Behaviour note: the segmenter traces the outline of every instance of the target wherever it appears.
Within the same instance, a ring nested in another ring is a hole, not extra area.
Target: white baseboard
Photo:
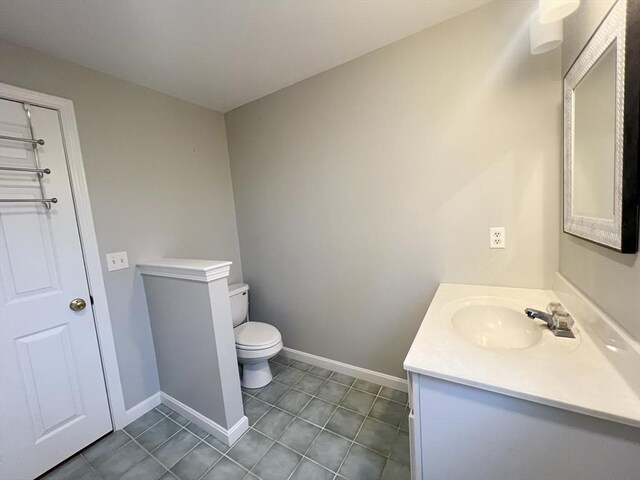
[[[407,380],[366,369],[326,358],[292,349],[287,347],[283,347],[281,354],[288,358],[305,362],[318,367],[328,369],[360,379],[378,384],[405,392],[408,392]]]
[[[207,417],[188,406],[178,400],[163,392],[160,392],[161,403],[162,403],[183,416],[227,445],[231,445],[241,437],[249,428],[248,420],[246,416],[242,416],[238,422],[230,428],[226,429]]]
[[[160,404],[161,403],[160,392],[157,392],[139,403],[125,412],[126,424],[127,425],[131,423]]]

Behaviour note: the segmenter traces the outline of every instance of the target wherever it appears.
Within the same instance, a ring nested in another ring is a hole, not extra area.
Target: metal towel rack
[[[34,145],[44,145],[45,143],[43,139],[24,138],[20,137],[15,137],[3,135],[0,135],[0,139],[10,140],[15,141],[19,141],[33,144]]]
[[[10,203],[44,203],[47,209],[51,208],[50,204],[54,204],[58,202],[57,198],[53,197],[48,199],[0,199],[0,202]]]
[[[0,170],[11,171],[24,172],[33,173],[46,174],[50,174],[51,172],[52,171],[48,168],[34,168],[20,167],[4,166],[0,166]]]
[[[28,138],[16,137],[4,135],[0,135],[0,139],[28,143],[32,146],[34,153],[36,168],[12,166],[0,166],[0,170],[30,173],[36,173],[38,180],[42,198],[38,199],[0,199],[1,203],[42,203],[48,211],[51,209],[51,205],[58,202],[57,197],[47,198],[42,183],[42,179],[45,174],[49,175],[52,171],[48,168],[40,168],[37,146],[46,144],[43,139],[34,139],[33,130],[31,120],[30,105],[24,102],[23,107],[27,116],[27,122],[30,134],[32,138]]]

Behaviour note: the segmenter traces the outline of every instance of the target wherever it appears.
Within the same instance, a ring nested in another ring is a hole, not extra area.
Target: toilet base
[[[268,360],[264,360],[256,363],[244,363],[241,383],[243,387],[253,389],[261,388],[270,383],[273,378]]]

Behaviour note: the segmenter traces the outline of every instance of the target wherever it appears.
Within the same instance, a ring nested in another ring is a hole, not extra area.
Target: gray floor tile
[[[170,419],[165,418],[144,432],[136,438],[137,442],[148,451],[151,452],[154,450],[177,432],[181,427]]]
[[[379,479],[381,475],[386,462],[386,459],[380,455],[363,447],[354,444],[340,469],[339,474],[349,480],[375,480]]]
[[[273,440],[254,430],[250,429],[229,451],[227,455],[234,460],[249,470],[254,466],[273,444]]]
[[[212,435],[208,435],[205,439],[205,441],[215,448],[217,450],[223,453],[225,453],[229,448],[230,447]]]
[[[210,433],[205,431],[205,430],[193,423],[190,423],[186,425],[186,427],[189,431],[198,437],[202,439],[206,438],[209,434]]]
[[[299,417],[319,426],[324,426],[331,416],[334,411],[337,407],[333,404],[317,398],[313,398],[299,414]]]
[[[206,472],[221,458],[221,454],[205,443],[201,442],[177,463],[171,469],[173,473],[183,480],[198,480]]]
[[[274,407],[268,412],[255,424],[254,428],[264,434],[273,439],[275,439],[281,434],[294,418],[292,415],[279,409]]]
[[[284,365],[289,365],[292,361],[293,360],[289,359],[281,354],[279,354],[277,355],[270,360],[273,360],[275,362],[280,363]]]
[[[305,372],[309,371],[312,367],[313,366],[307,363],[295,360],[289,365],[292,367],[301,370]]]
[[[119,480],[138,480],[142,479],[147,480],[158,480],[166,471],[165,467],[150,456],[149,456],[128,470]]]
[[[284,431],[277,441],[302,454],[306,452],[317,436],[320,432],[320,428],[317,427],[297,417]]]
[[[369,411],[375,399],[373,395],[356,390],[351,389],[347,394],[341,402],[341,406],[355,411],[361,414],[366,415]]]
[[[408,417],[410,410],[407,406],[403,414],[403,418],[400,427],[400,429],[407,432],[409,431],[409,426]]]
[[[391,459],[389,459],[386,464],[381,477],[382,480],[410,480],[410,467],[406,465],[401,464]]]
[[[91,470],[91,468],[87,461],[81,456],[74,456],[43,477],[42,480],[66,480],[77,479]]]
[[[252,470],[253,473],[264,480],[287,480],[290,475],[298,464],[302,457],[288,448],[276,443],[268,451]]]
[[[91,465],[96,466],[113,454],[117,450],[132,440],[124,431],[120,430],[108,435],[81,452],[84,457]]]
[[[142,448],[133,442],[130,442],[120,449],[113,455],[98,466],[96,470],[104,480],[118,479],[128,470],[143,459],[148,455]]]
[[[405,410],[405,406],[402,404],[378,397],[375,402],[369,414],[372,417],[395,426],[397,427],[401,424]]]
[[[279,374],[287,368],[287,366],[279,363],[273,362],[274,363],[270,363],[270,367],[273,378]]]
[[[346,409],[338,407],[325,427],[325,428],[333,432],[350,439],[354,439],[365,418],[364,416]]]
[[[406,465],[410,465],[410,455],[409,434],[406,432],[400,431],[397,437],[394,442],[391,452],[390,456],[394,459]]]
[[[130,424],[123,429],[130,435],[135,438],[156,423],[165,418],[165,415],[155,409],[148,412]]]
[[[157,406],[156,409],[167,416],[174,412],[173,411],[173,410],[165,405],[163,404],[161,404]]]
[[[312,397],[305,393],[294,390],[290,390],[284,395],[279,399],[276,405],[292,414],[297,415],[303,408],[311,399]]]
[[[78,480],[102,480],[99,475],[95,470],[91,469],[84,474],[80,477],[79,476]]]
[[[271,405],[254,398],[248,402],[244,406],[244,412],[247,417],[249,421],[249,425],[253,425],[261,417],[268,411],[272,408]]]
[[[281,372],[275,379],[276,381],[287,385],[292,386],[300,380],[304,376],[304,372],[300,370],[290,367]]]
[[[270,384],[263,388],[263,390],[255,397],[261,400],[270,404],[275,405],[278,400],[290,389],[290,386],[279,383],[273,380]]]
[[[241,389],[244,392],[252,396],[254,396],[258,394],[262,389],[262,387],[260,388],[253,389],[242,386]]]
[[[171,419],[180,425],[183,426],[187,425],[190,421],[184,417],[176,412],[174,412],[169,415]]]
[[[381,422],[371,418],[367,418],[356,438],[355,441],[359,443],[375,450],[386,456],[390,453],[392,447],[396,437],[397,432],[397,428],[383,422]]]
[[[311,373],[315,375],[326,379],[330,377],[333,372],[330,370],[315,366],[314,366],[308,371]]]
[[[409,448],[406,393],[300,362],[280,357],[269,361],[275,380],[262,389],[243,389],[242,395],[245,413],[253,427],[231,448],[163,404],[126,427],[127,434],[121,431],[110,434],[49,474],[45,479],[86,480],[132,479],[159,480],[259,480],[285,479],[294,480],[378,480],[382,474],[384,480],[403,480],[409,478]],[[129,435],[136,437],[136,442],[132,442]],[[153,458],[144,450],[153,451]]]
[[[382,387],[380,392],[380,396],[389,399],[405,404],[408,402],[408,393],[404,392],[387,387]]]
[[[223,458],[217,462],[213,468],[201,479],[203,480],[242,480],[247,473],[247,471],[232,461],[226,458]]]
[[[318,391],[316,394],[317,397],[321,398],[330,402],[338,404],[342,399],[348,391],[348,387],[338,383],[331,381],[327,381]]]
[[[293,388],[308,393],[312,395],[316,393],[323,384],[325,380],[319,377],[309,374],[308,374],[303,377],[295,384]]]
[[[166,442],[154,451],[153,455],[167,467],[169,468],[179,461],[182,457],[199,443],[199,439],[187,430],[183,429],[177,433]]]
[[[355,379],[355,378],[347,375],[336,372],[333,372],[333,373],[330,378],[332,381],[340,383],[345,385],[350,386],[354,383]]]
[[[369,382],[359,379],[358,379],[353,383],[353,388],[372,394],[377,395],[381,388],[381,386],[377,384]]]
[[[167,472],[158,480],[176,480],[176,478],[171,472]]]
[[[325,430],[319,434],[306,455],[323,466],[335,472],[339,467],[351,444],[350,442]]]
[[[290,480],[331,480],[335,477],[333,473],[314,463],[307,459],[303,459],[295,471]]]

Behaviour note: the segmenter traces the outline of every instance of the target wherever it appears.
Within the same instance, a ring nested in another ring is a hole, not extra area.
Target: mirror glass
[[[616,116],[616,46],[614,42],[579,82],[574,91],[574,134],[573,167],[573,215],[609,219],[614,219],[614,184]]]

